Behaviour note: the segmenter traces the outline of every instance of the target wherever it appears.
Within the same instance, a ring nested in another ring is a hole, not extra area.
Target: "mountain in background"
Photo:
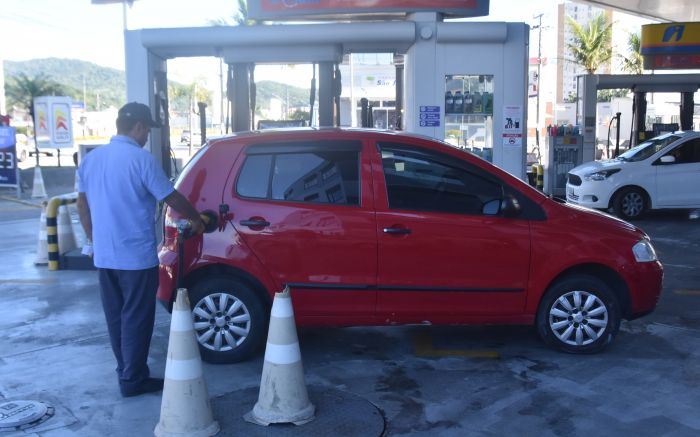
[[[111,106],[117,108],[121,107],[125,102],[126,98],[125,71],[101,66],[90,62],[72,59],[54,58],[46,58],[23,61],[4,61],[5,83],[11,77],[23,73],[32,78],[42,74],[48,78],[66,87],[69,96],[75,101],[83,102],[83,88],[88,111],[102,110]],[[281,101],[284,108],[309,107],[309,89],[297,87],[274,81],[264,81],[257,82],[256,93],[256,107],[268,109],[270,99],[275,98]],[[173,81],[169,81],[170,106],[172,110],[186,112],[190,104],[190,100],[183,89],[192,88]],[[180,88],[179,92],[174,92],[173,88]]]
[[[100,66],[90,62],[71,59],[48,58],[24,61],[4,61],[5,79],[6,84],[9,77],[23,73],[32,78],[42,74],[54,81],[66,87],[69,95],[76,101],[83,101],[83,88],[85,91],[85,98],[88,110],[100,110],[111,106],[119,108],[125,101],[125,71]]]

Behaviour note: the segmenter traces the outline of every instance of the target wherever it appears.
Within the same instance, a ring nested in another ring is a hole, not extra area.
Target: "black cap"
[[[118,119],[129,119],[142,122],[150,127],[161,127],[160,123],[152,119],[150,108],[142,103],[134,102],[130,102],[123,106],[118,112]]]

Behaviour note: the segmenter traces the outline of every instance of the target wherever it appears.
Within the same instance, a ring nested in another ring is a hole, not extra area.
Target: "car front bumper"
[[[569,183],[566,184],[566,200],[570,203],[590,208],[601,209],[607,209],[610,205],[610,198],[612,194],[612,189],[604,186],[602,181],[598,182],[599,181],[588,182],[584,181],[581,185],[576,186]]]

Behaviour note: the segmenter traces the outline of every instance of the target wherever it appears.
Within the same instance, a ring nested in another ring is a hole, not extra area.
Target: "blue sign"
[[[16,155],[15,127],[0,126],[0,185],[9,185],[13,186],[18,185],[18,173]]]
[[[419,127],[440,127],[440,106],[419,106]]]

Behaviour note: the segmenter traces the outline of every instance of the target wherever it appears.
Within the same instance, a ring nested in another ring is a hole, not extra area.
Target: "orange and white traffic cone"
[[[47,205],[46,202],[43,202],[42,207],[42,211],[40,216],[39,233],[36,252],[36,256],[34,262],[35,265],[47,265],[49,260],[48,259],[48,245],[47,238],[46,215],[46,209]]]
[[[315,418],[315,407],[309,400],[305,383],[302,363],[289,288],[285,287],[283,291],[276,294],[272,306],[268,336],[258,401],[251,412],[245,415],[245,420],[254,423],[266,426],[272,423],[292,423],[298,426],[311,421]]]
[[[33,182],[32,193],[31,198],[47,198],[47,194],[45,188],[42,172],[40,166],[36,166],[35,168]]]
[[[155,437],[208,437],[217,434],[220,429],[218,422],[214,420],[202,367],[187,290],[179,287],[173,310],[172,316],[161,408],[160,420],[154,431]]]

